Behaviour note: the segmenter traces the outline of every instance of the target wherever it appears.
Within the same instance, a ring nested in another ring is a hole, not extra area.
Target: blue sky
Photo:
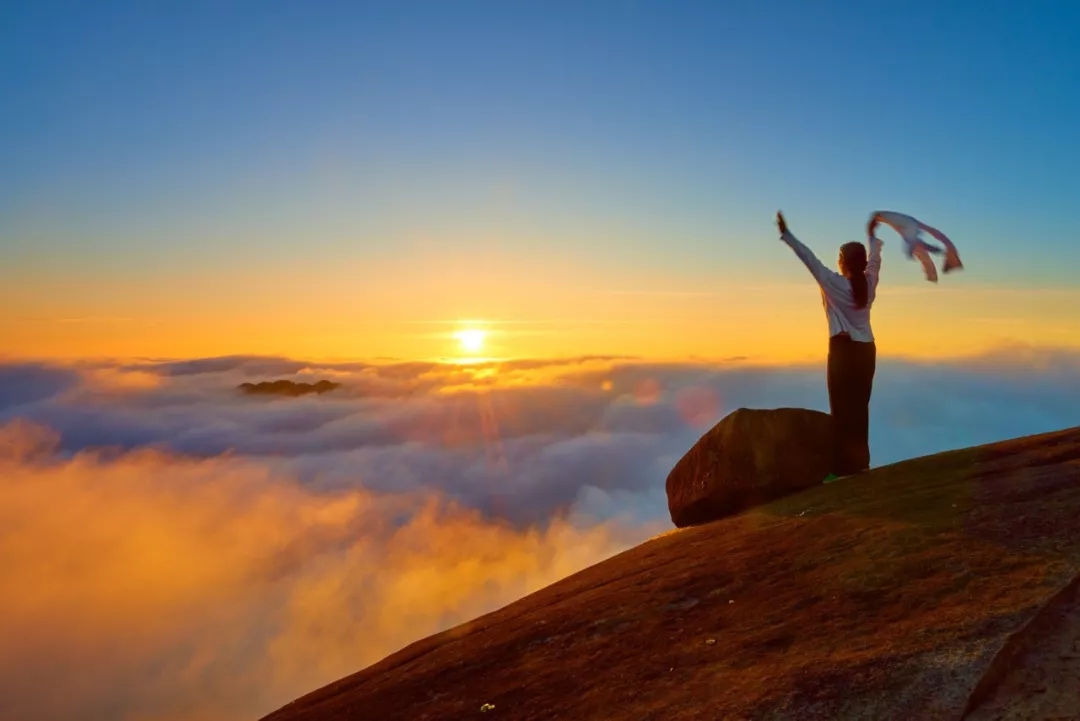
[[[773,243],[772,213],[782,206],[794,231],[830,260],[836,244],[859,235],[869,211],[883,207],[912,213],[952,235],[969,270],[950,282],[1072,287],[1080,255],[1070,217],[1078,194],[1080,48],[1074,43],[1080,8],[1074,3],[879,2],[669,3],[628,1],[580,3],[237,3],[11,3],[0,10],[0,97],[0,250],[9,260],[7,273],[67,274],[88,286],[137,275],[163,278],[180,268],[288,267],[317,256],[373,266],[381,259],[447,252],[542,257],[638,274],[654,271],[695,282],[734,275],[769,280],[805,280],[805,271]],[[911,267],[894,281],[918,285],[919,273]]]

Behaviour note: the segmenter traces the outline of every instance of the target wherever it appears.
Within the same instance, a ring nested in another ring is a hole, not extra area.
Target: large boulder
[[[821,412],[798,408],[756,409],[740,408],[724,418],[698,440],[669,473],[666,484],[669,512],[673,523],[678,527],[695,525],[718,519],[819,484],[828,473],[832,431],[831,416]]]

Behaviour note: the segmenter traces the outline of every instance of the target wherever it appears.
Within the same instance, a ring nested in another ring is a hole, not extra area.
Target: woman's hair
[[[867,265],[867,254],[865,246],[859,242],[849,242],[841,246],[840,251],[843,262],[844,273],[850,282],[856,307],[861,308],[866,307],[868,300],[868,285],[865,273]]]

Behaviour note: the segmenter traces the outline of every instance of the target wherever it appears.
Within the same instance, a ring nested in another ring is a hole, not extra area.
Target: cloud
[[[77,384],[79,380],[79,374],[72,369],[32,364],[18,364],[4,365],[0,364],[0,412],[25,404],[40,401],[58,394]]]
[[[306,367],[305,363],[284,358],[253,356],[225,356],[221,357],[175,361],[165,361],[156,363],[146,362],[126,367],[130,369],[148,371],[167,376],[181,376],[234,371],[242,373],[247,376],[293,374]]]
[[[0,460],[19,462],[32,460],[50,455],[57,447],[60,439],[58,434],[49,428],[20,419],[16,419],[0,427]]]
[[[615,358],[578,358],[453,366],[431,363],[321,363],[232,356],[224,359],[61,366],[0,365],[0,588],[6,611],[0,618],[0,693],[12,718],[118,720],[251,719],[433,632],[492,609],[670,527],[663,485],[669,469],[711,424],[735,408],[797,406],[828,410],[821,366],[755,367],[745,362],[662,364]],[[879,362],[872,406],[871,450],[876,465],[933,452],[1080,424],[1080,355],[1064,351],[1014,346],[981,356],[934,364],[883,358]],[[319,398],[251,398],[235,388],[250,379],[332,379],[345,385]]]
[[[0,461],[0,554],[5,570],[0,579],[5,611],[0,617],[0,684],[11,718],[60,719],[250,719],[327,681],[375,661],[412,640],[511,601],[639,540],[640,531],[609,523],[580,527],[558,517],[542,529],[522,529],[480,518],[476,512],[429,494],[373,494],[360,488],[317,493],[258,462],[242,458],[191,459],[150,449],[104,458],[87,451],[62,460],[9,456]],[[12,446],[31,447],[49,432],[24,424],[2,430]]]

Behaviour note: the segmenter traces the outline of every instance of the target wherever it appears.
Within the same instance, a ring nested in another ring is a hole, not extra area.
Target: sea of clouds
[[[739,361],[719,364],[658,364],[611,357],[476,364],[316,364],[284,358],[227,357],[170,362],[0,364],[0,716],[13,719],[178,721],[254,719],[310,690],[364,667],[420,638],[480,615],[668,529],[664,479],[677,459],[715,422],[736,407],[828,407],[822,367],[755,367]],[[874,464],[1080,424],[1080,354],[1016,346],[975,358],[933,364],[880,359],[873,397],[871,444]],[[339,381],[342,388],[321,396],[273,398],[243,395],[236,388],[241,382],[278,379]]]

